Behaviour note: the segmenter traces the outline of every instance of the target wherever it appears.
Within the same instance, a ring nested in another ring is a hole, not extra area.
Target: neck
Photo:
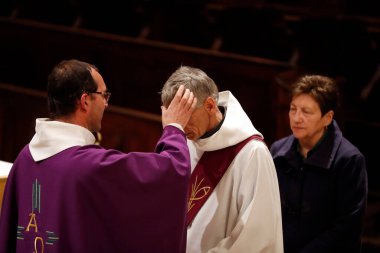
[[[298,149],[299,152],[303,158],[306,158],[307,156],[307,154],[311,149],[303,147],[301,144],[299,144]]]
[[[327,132],[327,129],[323,129],[323,131],[316,135],[315,138],[304,139],[299,139],[298,142],[299,147],[299,151],[302,156],[306,158],[309,151],[311,150],[320,142]]]
[[[200,138],[206,138],[212,135],[219,130],[223,122],[224,118],[222,113],[218,110],[218,112],[216,113],[214,118],[213,118],[210,130],[209,130]]]
[[[61,122],[73,124],[81,126],[87,128],[87,126],[86,122],[85,122],[78,117],[75,117],[75,115],[64,115],[66,116],[61,116],[54,119],[53,120],[59,121]]]

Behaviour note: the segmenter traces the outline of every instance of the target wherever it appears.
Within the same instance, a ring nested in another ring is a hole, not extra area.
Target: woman
[[[292,87],[289,115],[290,127],[293,134],[274,142],[271,147],[271,151],[277,171],[280,189],[285,253],[306,252],[361,252],[361,234],[366,206],[368,189],[365,159],[361,152],[343,136],[333,116],[339,101],[339,94],[337,84],[328,77],[316,75],[307,75],[300,78]]]

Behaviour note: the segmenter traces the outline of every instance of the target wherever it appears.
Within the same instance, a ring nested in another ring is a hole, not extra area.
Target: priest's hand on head
[[[184,129],[188,122],[197,104],[197,100],[193,93],[189,89],[185,89],[184,85],[181,85],[175,95],[173,99],[167,108],[161,105],[162,115],[162,121],[163,127],[171,123],[176,123],[180,125]]]

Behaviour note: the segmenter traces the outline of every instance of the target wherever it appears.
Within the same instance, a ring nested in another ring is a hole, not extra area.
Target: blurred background
[[[182,64],[203,69],[214,80],[221,90],[231,90],[238,99],[258,130],[263,133],[267,144],[290,133],[288,123],[289,85],[302,74],[323,74],[335,78],[340,86],[342,101],[337,119],[345,136],[363,152],[367,159],[369,180],[369,203],[364,234],[364,252],[380,252],[380,169],[376,162],[377,152],[373,146],[380,142],[380,114],[378,110],[380,101],[380,0],[211,0],[164,1],[134,0],[124,2],[113,0],[104,1],[96,0],[0,0],[0,160],[12,162],[24,145],[28,143],[34,133],[34,118],[47,116],[45,87],[48,74],[53,66],[63,59],[77,58],[95,64],[100,70],[112,94],[110,105],[105,114],[101,133],[97,135],[100,143],[107,148],[116,148],[126,152],[138,150],[152,150],[160,134],[160,89],[171,73]]]

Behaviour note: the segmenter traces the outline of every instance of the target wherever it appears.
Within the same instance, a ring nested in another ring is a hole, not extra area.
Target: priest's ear
[[[89,99],[91,99],[89,94],[85,93],[83,93],[78,101],[78,103],[79,109],[83,110],[87,110],[88,102]]]
[[[212,111],[217,109],[217,102],[211,97],[207,97],[204,102],[204,106],[207,112],[212,112]]]

